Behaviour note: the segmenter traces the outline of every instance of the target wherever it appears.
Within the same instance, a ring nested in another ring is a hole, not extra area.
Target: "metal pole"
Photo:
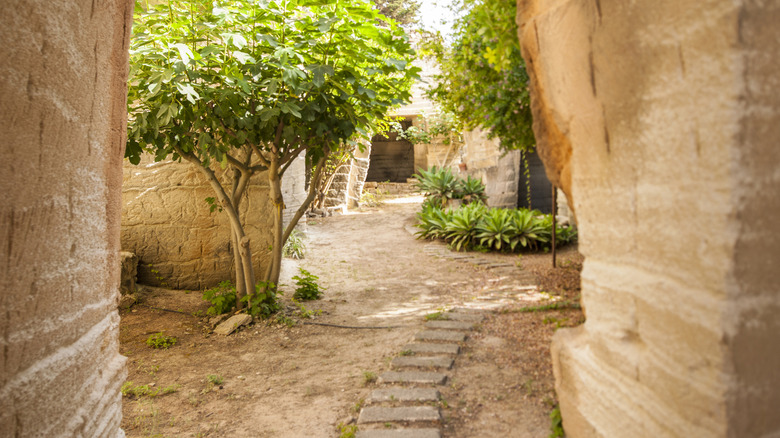
[[[552,185],[552,265],[554,269],[556,266],[556,231],[557,195],[557,191],[555,185]]]

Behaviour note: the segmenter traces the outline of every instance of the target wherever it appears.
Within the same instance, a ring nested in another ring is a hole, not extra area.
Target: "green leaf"
[[[189,47],[185,44],[181,43],[175,43],[174,45],[178,51],[181,60],[186,67],[192,58],[193,58],[193,54]]]

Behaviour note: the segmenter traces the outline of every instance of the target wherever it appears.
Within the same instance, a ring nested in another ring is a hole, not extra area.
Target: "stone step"
[[[381,402],[396,401],[407,402],[411,401],[420,402],[437,401],[440,399],[440,395],[439,391],[433,388],[406,388],[395,387],[389,388],[377,389],[372,392],[369,398],[369,402]]]
[[[379,376],[379,383],[411,383],[434,384],[444,384],[447,378],[445,374],[433,372],[420,372],[416,371],[404,372],[398,372],[390,371],[384,373]]]
[[[396,429],[392,430],[380,429],[357,431],[356,438],[441,438],[440,430],[431,428],[426,428],[424,429]]]
[[[441,421],[441,416],[438,408],[430,406],[416,406],[414,407],[365,407],[361,409],[357,423],[359,424],[374,423],[399,422]]]
[[[415,343],[411,344],[408,344],[403,347],[403,351],[408,351],[417,354],[439,354],[458,355],[460,347],[456,344],[442,344],[420,343]]]
[[[406,356],[408,357],[396,357],[392,360],[391,365],[392,368],[410,367],[429,367],[450,369],[453,365],[454,359],[442,356],[434,357]]]
[[[470,322],[459,321],[437,320],[431,320],[433,321],[428,321],[425,325],[426,328],[431,329],[458,330],[470,330],[473,328],[474,324]]]
[[[454,321],[475,322],[480,322],[484,320],[484,316],[480,314],[460,313],[449,312],[441,314],[443,319]]]
[[[456,342],[463,342],[466,338],[466,334],[462,332],[449,331],[433,330],[425,330],[420,332],[415,335],[415,340],[426,341],[433,341]]]

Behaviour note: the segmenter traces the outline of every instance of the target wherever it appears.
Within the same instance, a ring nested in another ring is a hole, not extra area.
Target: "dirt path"
[[[366,378],[386,370],[390,361],[422,326],[426,314],[448,306],[506,302],[539,299],[537,292],[524,290],[518,295],[499,294],[528,282],[528,269],[493,269],[441,256],[441,244],[416,241],[409,231],[419,204],[398,202],[354,214],[309,221],[306,258],[300,261],[284,260],[283,282],[289,285],[299,266],[320,277],[320,285],[328,288],[322,300],[305,303],[306,308],[323,312],[313,320],[301,320],[294,327],[261,322],[228,337],[209,334],[204,320],[187,314],[207,309],[198,292],[147,289],[142,304],[122,312],[121,338],[123,354],[128,355],[129,378],[133,386],[150,385],[150,389],[175,388],[176,392],[160,396],[125,397],[123,427],[128,436],[337,437],[336,424],[357,417],[357,406],[375,386]],[[513,361],[505,363],[490,354],[490,345],[503,351],[506,336],[490,331],[505,324],[494,317],[483,325],[488,334],[478,332],[464,347],[465,355],[456,361],[452,383],[442,392],[445,397],[443,436],[459,437],[474,436],[547,436],[549,407],[540,402],[551,390],[550,375],[545,383],[512,371]],[[153,350],[144,345],[148,335],[162,331],[179,339],[175,346],[167,350]],[[316,322],[354,326],[393,326],[389,329],[346,329],[302,324]],[[485,254],[484,260],[515,263],[518,257]],[[534,389],[527,386],[539,385],[541,392],[526,403]],[[288,305],[293,288],[287,285],[285,301]],[[148,306],[184,312],[155,311]],[[490,398],[498,405],[489,412]],[[511,392],[522,394],[518,401]]]

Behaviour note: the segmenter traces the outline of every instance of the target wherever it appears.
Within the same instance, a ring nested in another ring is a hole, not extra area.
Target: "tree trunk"
[[[270,190],[270,194],[273,210],[273,239],[271,255],[271,265],[266,280],[278,286],[280,272],[282,255],[283,239],[283,221],[284,201],[281,186],[281,177],[279,173],[279,163],[277,157],[272,157],[271,165],[268,170],[268,174]]]

